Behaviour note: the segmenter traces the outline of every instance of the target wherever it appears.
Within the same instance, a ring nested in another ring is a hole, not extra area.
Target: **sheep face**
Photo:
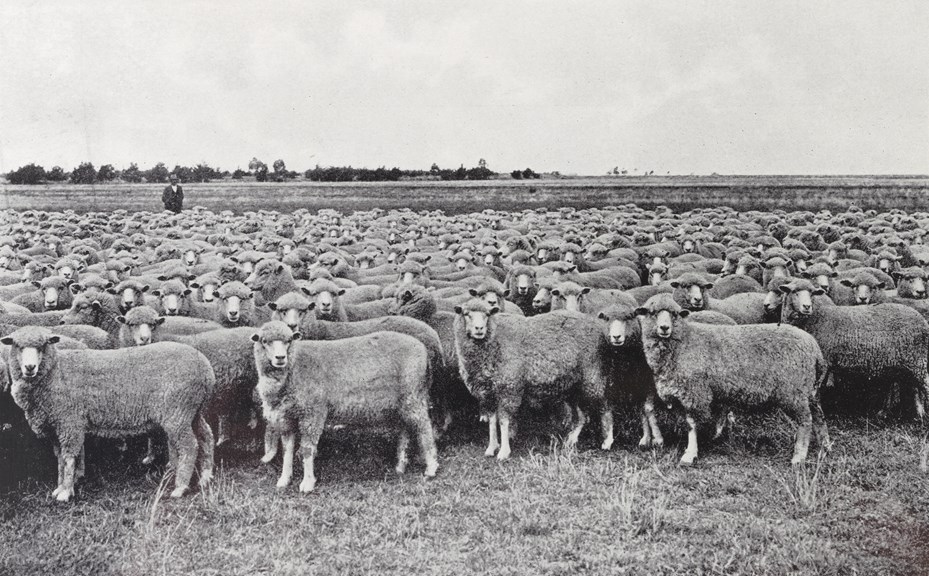
[[[581,312],[581,301],[583,297],[590,293],[591,289],[588,287],[584,287],[571,283],[564,283],[551,290],[552,300],[552,307],[558,309],[562,308],[569,311]],[[558,300],[557,305],[554,299]]]
[[[810,317],[814,311],[813,300],[812,296],[826,294],[824,290],[805,280],[799,280],[780,286],[780,292],[784,295],[782,313],[782,319],[787,320],[788,322]]]
[[[916,267],[912,267],[902,271],[897,274],[898,281],[897,288],[899,296],[904,298],[919,299],[925,299],[927,296],[926,283],[925,284],[926,273],[922,270]]]
[[[225,316],[230,323],[236,323],[239,321],[241,312],[242,298],[234,294],[223,299],[223,308]]]
[[[533,309],[540,312],[546,311],[550,309],[552,301],[551,287],[547,285],[536,283],[537,291],[533,299],[532,304]]]
[[[284,272],[284,263],[277,261],[266,260],[261,262],[253,269],[248,274],[244,282],[245,285],[255,291],[259,291],[272,282],[275,277]]]
[[[153,309],[146,307],[135,308],[125,316],[117,316],[117,321],[124,326],[121,330],[127,330],[135,346],[142,346],[152,343],[155,329],[163,324],[166,319],[162,316],[158,316]]]
[[[682,251],[685,253],[693,253],[695,250],[695,244],[692,239],[688,238],[683,241],[682,246]]]
[[[664,340],[679,339],[683,328],[683,322],[689,314],[689,310],[682,308],[673,301],[667,298],[652,297],[644,306],[637,309],[636,314],[639,320],[643,337],[649,337]]]
[[[885,286],[884,282],[880,282],[870,274],[860,274],[851,279],[844,278],[839,281],[842,285],[853,289],[855,294],[855,304],[860,305],[870,304],[877,291],[883,290]]]
[[[181,291],[177,291],[169,289],[156,290],[152,293],[159,298],[166,315],[171,316],[178,316],[182,302],[182,298],[189,296],[192,289],[186,288]]]
[[[469,338],[479,341],[485,340],[489,334],[489,328],[490,318],[499,312],[499,308],[486,305],[477,306],[471,305],[466,307],[458,306],[455,307],[455,311],[464,319],[466,332]]]
[[[98,325],[97,316],[103,307],[100,301],[86,294],[80,294],[74,298],[71,309],[61,318],[60,324],[79,324]]]
[[[534,277],[528,273],[519,273],[516,278],[516,291],[518,295],[524,296],[528,294],[533,282]]]
[[[649,269],[648,280],[648,284],[654,286],[658,286],[667,279],[667,267],[662,264],[658,265],[654,265]]]
[[[256,354],[260,351],[266,361],[274,368],[282,369],[287,367],[288,362],[293,342],[300,338],[300,334],[291,330],[279,322],[269,322],[263,326],[260,331],[252,336],[252,341],[255,342]]]
[[[184,264],[191,266],[195,265],[200,258],[200,252],[197,250],[184,250]]]
[[[208,303],[215,302],[217,285],[213,282],[205,282],[203,283],[191,283],[191,287],[200,291],[200,296],[203,302]]]
[[[268,306],[272,311],[271,319],[282,322],[288,326],[292,331],[296,331],[303,321],[307,313],[315,307],[315,304],[300,297],[301,302],[283,303],[281,301],[269,303]]]
[[[18,367],[23,380],[28,382],[35,380],[44,373],[50,362],[46,359],[54,353],[54,345],[60,340],[59,336],[53,334],[46,329],[37,327],[26,327],[16,331],[9,336],[0,339],[0,343],[11,347],[9,355],[11,369]],[[19,379],[14,379],[13,386],[13,393],[15,397],[18,393]],[[46,360],[44,365],[42,360]]]
[[[693,310],[704,310],[706,303],[706,292],[713,288],[713,283],[702,280],[696,280],[677,279],[671,281],[671,285],[675,293],[679,300],[686,303],[688,309]]]
[[[598,313],[598,318],[604,321],[604,335],[611,346],[616,347],[623,347],[635,341],[639,335],[640,331],[640,325],[634,311],[612,306],[611,307]]]

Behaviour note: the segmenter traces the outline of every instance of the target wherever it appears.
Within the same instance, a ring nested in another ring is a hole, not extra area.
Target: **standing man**
[[[183,193],[182,188],[179,184],[178,176],[173,174],[169,177],[170,183],[163,191],[162,199],[165,209],[173,212],[178,213],[183,209]]]

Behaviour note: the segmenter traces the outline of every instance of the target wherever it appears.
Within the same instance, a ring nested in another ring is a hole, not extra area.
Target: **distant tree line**
[[[11,184],[38,184],[67,181],[76,184],[88,184],[114,182],[137,183],[165,183],[171,175],[176,175],[181,182],[206,182],[230,178],[237,180],[252,178],[259,182],[273,181],[282,182],[299,178],[300,173],[287,169],[284,160],[278,159],[269,165],[255,157],[248,163],[248,171],[238,168],[231,172],[200,163],[195,166],[175,166],[171,169],[161,162],[144,171],[135,163],[130,163],[128,168],[117,169],[111,164],[105,164],[97,168],[90,162],[84,162],[66,173],[59,165],[47,170],[40,165],[32,163],[5,174]],[[348,166],[334,166],[324,167],[317,165],[303,173],[304,179],[319,182],[382,182],[408,180],[485,180],[497,177],[497,173],[488,168],[485,160],[481,159],[476,167],[466,168],[463,164],[456,168],[440,168],[435,162],[429,170],[405,170],[395,167],[389,169],[384,166],[373,169]],[[539,174],[530,169],[511,171],[511,176],[516,179],[540,178]]]

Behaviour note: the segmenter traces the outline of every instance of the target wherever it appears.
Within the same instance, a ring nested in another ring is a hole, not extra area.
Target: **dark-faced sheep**
[[[437,453],[428,412],[429,364],[425,347],[414,338],[401,334],[385,332],[345,340],[304,342],[283,323],[271,321],[252,337],[254,344],[254,358],[259,377],[258,388],[264,416],[270,428],[281,435],[284,447],[282,472],[277,484],[280,489],[289,485],[293,472],[293,458],[298,433],[300,441],[304,470],[300,491],[307,494],[315,488],[314,462],[318,441],[328,420],[344,421],[352,424],[384,421],[400,423],[396,472],[404,473],[408,460],[407,453],[410,431],[415,433],[426,465],[425,476],[434,476],[438,468]],[[275,454],[267,452],[264,459],[268,460]]]
[[[213,459],[213,434],[200,413],[214,389],[214,374],[207,359],[194,349],[180,344],[164,343],[138,348],[108,351],[82,350],[56,350],[57,336],[45,328],[27,327],[1,339],[0,343],[11,345],[10,358],[13,396],[36,434],[53,437],[58,461],[58,485],[52,495],[59,501],[68,501],[74,494],[74,480],[77,461],[83,450],[85,434],[113,437],[144,433],[160,427],[168,435],[172,467],[176,470],[175,488],[171,497],[181,497],[188,489],[195,467],[199,468],[201,485],[209,482],[212,475]]]
[[[528,318],[499,314],[499,310],[480,300],[474,299],[456,308],[455,345],[462,380],[478,401],[481,413],[489,422],[489,443],[485,455],[492,457],[499,447],[497,458],[502,460],[510,456],[510,423],[523,403],[544,405],[567,402],[576,410],[576,421],[565,441],[568,446],[575,445],[586,421],[586,412],[593,411],[600,416],[603,449],[610,449],[613,439],[612,413],[605,399],[605,392],[610,382],[601,347],[605,346],[597,320],[579,313],[560,311]]]
[[[689,428],[687,449],[681,459],[681,465],[692,465],[698,454],[697,427],[700,422],[720,419],[720,410],[729,407],[753,407],[772,405],[782,409],[799,424],[792,462],[796,464],[806,460],[811,427],[815,428],[817,440],[824,449],[829,447],[828,434],[818,398],[818,390],[828,376],[828,366],[814,338],[794,327],[766,325],[742,326],[708,325],[686,321],[690,311],[682,308],[671,295],[657,295],[636,311],[640,319],[645,357],[654,374],[657,393],[663,401],[676,403],[683,408]]]

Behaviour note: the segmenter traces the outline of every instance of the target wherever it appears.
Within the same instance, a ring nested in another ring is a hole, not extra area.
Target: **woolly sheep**
[[[694,273],[689,273],[669,282],[673,289],[673,298],[680,305],[690,311],[707,310],[717,311],[728,316],[740,324],[759,324],[765,321],[764,307],[765,293],[759,292],[739,293],[722,300],[711,298],[708,293],[714,286],[713,282],[705,280],[701,275]]]
[[[929,392],[929,369],[926,364],[929,351],[929,325],[917,311],[902,305],[889,303],[870,306],[825,306],[811,297],[824,294],[823,290],[807,280],[797,279],[779,288],[784,295],[780,322],[799,327],[812,335],[819,344],[825,357],[836,377],[855,376],[871,379],[889,377],[911,387],[915,392],[917,413],[922,417]]]
[[[228,328],[244,326],[259,326],[269,319],[269,315],[264,308],[257,308],[254,303],[253,291],[240,282],[234,281],[226,283],[219,287],[217,294],[218,300],[214,305],[216,310],[214,321]]]
[[[554,402],[570,401],[578,417],[566,440],[567,445],[574,446],[586,421],[586,411],[593,411],[600,416],[603,449],[609,449],[613,441],[613,418],[604,394],[611,381],[604,362],[600,327],[596,319],[575,312],[561,311],[527,318],[498,314],[499,310],[480,300],[474,299],[456,308],[457,317],[454,324],[456,353],[462,380],[478,401],[481,413],[489,423],[489,443],[484,455],[492,457],[499,447],[497,458],[503,460],[510,456],[510,423],[523,403]],[[500,433],[499,442],[497,435],[498,422]]]
[[[109,437],[148,432],[159,426],[168,435],[172,465],[177,473],[172,497],[180,497],[187,491],[196,465],[199,469],[201,486],[211,481],[213,463],[213,434],[200,413],[214,388],[214,375],[207,359],[194,349],[180,344],[163,343],[137,348],[109,351],[81,350],[57,350],[55,345],[60,339],[46,328],[27,326],[0,340],[2,344],[10,345],[10,361],[13,396],[36,435],[52,435],[59,464],[58,486],[52,494],[58,501],[68,501],[74,494],[75,465],[83,450],[85,433]]]
[[[400,421],[396,472],[404,473],[408,461],[407,452],[410,431],[415,432],[426,467],[424,476],[434,476],[438,468],[437,453],[427,406],[430,368],[425,347],[414,338],[401,334],[384,332],[336,341],[299,341],[300,333],[293,333],[283,322],[271,321],[253,335],[255,364],[259,375],[258,389],[264,416],[270,428],[281,435],[284,447],[282,472],[276,486],[286,488],[292,478],[294,449],[299,433],[304,470],[300,491],[306,493],[313,491],[316,483],[314,463],[318,442],[328,419],[366,424],[381,421]],[[269,461],[275,453],[268,451],[262,460]]]
[[[568,281],[559,283],[551,289],[552,299],[551,310],[557,310],[562,309],[589,314],[594,314],[602,309],[615,304],[636,305],[635,299],[621,290],[612,290],[594,289],[587,287],[583,287],[573,282]]]
[[[636,311],[640,319],[645,357],[654,374],[657,393],[664,402],[674,402],[683,408],[689,428],[687,448],[680,461],[682,465],[692,465],[698,454],[697,424],[712,418],[719,421],[721,408],[732,406],[752,407],[770,404],[780,407],[799,424],[792,462],[797,464],[806,460],[811,426],[815,429],[816,438],[822,448],[829,449],[828,434],[818,397],[818,390],[828,376],[828,366],[814,338],[795,327],[766,325],[739,326],[709,325],[686,321],[690,311],[681,307],[671,295],[662,294],[652,298]]]

